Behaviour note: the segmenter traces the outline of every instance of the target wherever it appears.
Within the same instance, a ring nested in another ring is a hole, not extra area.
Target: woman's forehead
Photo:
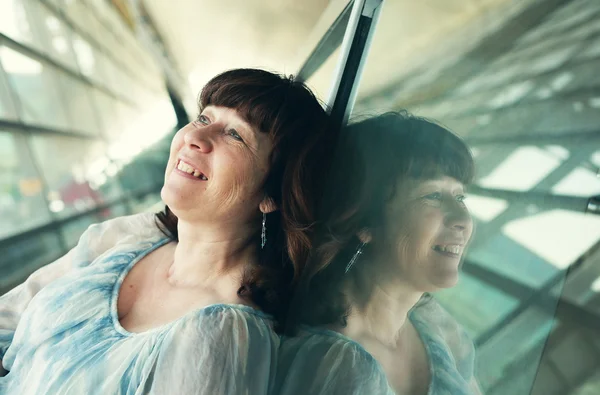
[[[419,187],[436,186],[445,187],[453,189],[464,189],[464,185],[462,182],[451,176],[445,175],[441,175],[434,177],[430,177],[418,179],[411,179],[413,187]]]
[[[413,195],[425,192],[432,192],[435,190],[441,190],[455,192],[463,192],[465,188],[464,184],[460,181],[450,176],[444,175],[439,175],[439,176],[420,178],[405,177],[399,180],[396,187],[396,196],[401,199],[409,197],[413,197]]]

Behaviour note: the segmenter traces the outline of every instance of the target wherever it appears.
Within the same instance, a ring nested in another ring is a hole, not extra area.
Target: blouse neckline
[[[433,355],[430,342],[436,342],[433,338],[427,334],[425,328],[422,327],[420,322],[415,317],[415,311],[414,309],[409,312],[408,317],[410,321],[413,325],[424,347],[426,355],[430,378],[426,395],[433,395],[434,393],[436,378],[436,371],[432,359]],[[341,333],[327,328],[318,328],[302,325],[301,328],[311,333],[318,334],[324,334],[344,340],[358,348],[362,352],[369,356],[374,362],[378,370],[385,375],[385,371],[377,359],[364,348],[361,344]],[[388,384],[389,389],[393,392],[393,388]]]
[[[127,275],[141,259],[153,251],[171,241],[167,236],[151,244],[148,248],[137,250],[134,257],[121,272],[117,280],[114,285],[110,302],[110,313],[114,329],[120,334],[127,337],[131,337],[142,336],[165,332],[178,323],[185,321],[195,316],[202,314],[207,314],[214,310],[226,308],[241,311],[261,318],[269,321],[273,320],[272,316],[250,306],[241,304],[214,303],[191,311],[168,323],[140,332],[131,332],[124,328],[119,321],[117,304],[119,295],[123,282]]]

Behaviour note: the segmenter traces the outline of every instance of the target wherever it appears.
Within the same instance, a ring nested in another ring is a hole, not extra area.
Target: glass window
[[[92,94],[97,111],[99,115],[103,136],[109,140],[114,139],[114,136],[119,134],[122,128],[120,113],[117,104],[117,100],[103,91],[93,88]]]
[[[33,272],[46,264],[57,259],[67,252],[62,249],[58,234],[53,230],[49,230],[37,234],[33,237],[29,237],[9,243],[3,243],[0,247],[0,275],[0,295],[1,295],[24,281]]]
[[[600,100],[597,93],[600,59],[597,8],[594,1],[576,0],[557,7],[538,23],[533,24],[521,14],[532,3],[483,0],[478,2],[477,12],[464,2],[438,8],[392,0],[385,3],[372,43],[359,87],[353,117],[393,110],[407,110],[414,114],[431,118],[460,135],[477,150],[475,185],[466,202],[476,221],[475,232],[467,253],[465,268],[456,287],[436,292],[437,298],[480,344],[477,357],[480,362],[477,374],[486,394],[529,393],[543,354],[548,335],[553,331],[558,337],[570,331],[583,332],[590,317],[573,312],[559,316],[559,320],[569,319],[564,328],[554,329],[556,308],[551,299],[560,297],[561,286],[554,295],[519,299],[544,289],[553,280],[567,275],[565,289],[577,271],[593,267],[585,282],[573,283],[581,292],[572,291],[588,312],[594,310],[600,288],[596,261],[600,236],[600,216],[583,212],[585,198],[600,194],[598,164],[593,161],[597,137],[583,138],[597,132],[600,119]],[[580,198],[583,204],[579,208],[555,195]],[[486,188],[490,196],[478,196],[476,188]],[[508,191],[495,197],[490,191],[495,189]],[[556,208],[545,204],[556,201]],[[521,33],[513,31],[518,25]]]
[[[94,17],[86,5],[84,1],[76,0],[63,0],[64,4],[62,8],[63,11],[69,19],[79,30],[87,33],[90,35],[94,36],[96,26],[94,23]]]
[[[75,246],[83,232],[91,225],[101,222],[99,215],[94,214],[83,216],[71,221],[69,221],[62,226],[61,232],[68,247],[71,248]]]
[[[40,29],[48,42],[48,47],[50,55],[58,62],[63,64],[72,69],[77,71],[77,61],[72,46],[72,32],[69,27],[43,4],[36,3],[40,20]]]
[[[324,61],[323,65],[305,82],[323,103],[326,103],[329,98],[332,85],[332,78],[338,66],[340,51],[340,46]],[[328,105],[332,105],[334,103],[327,103]]]
[[[156,192],[154,193],[150,193],[142,197],[133,198],[131,202],[132,210],[134,213],[145,212],[156,212],[160,211],[164,209],[164,204],[161,199],[160,192]]]
[[[49,189],[47,198],[50,210],[58,217],[63,218],[79,212],[83,212],[121,196],[121,191],[117,178],[118,168],[105,156],[105,146],[103,142],[59,136],[33,135],[31,141],[33,153],[42,170]]]
[[[39,49],[43,48],[42,44],[34,30],[36,25],[31,13],[29,1],[25,0],[3,0],[0,4],[0,32],[20,43],[38,48]]]
[[[0,119],[9,120],[14,120],[18,119],[15,105],[13,101],[12,93],[9,86],[4,72],[1,66],[0,69]]]
[[[95,112],[91,102],[90,93],[93,88],[89,85],[80,81],[65,73],[59,73],[59,80],[61,89],[65,98],[65,105],[68,112],[71,123],[71,129],[77,132],[89,135],[99,136],[101,128],[99,124],[98,116]]]
[[[74,34],[73,39],[73,47],[81,73],[86,76],[95,81],[104,84],[105,82],[105,71],[102,67],[98,58],[98,51],[88,41],[78,34]]]
[[[18,96],[23,122],[54,128],[67,129],[69,125],[57,84],[57,73],[55,68],[42,63],[8,47],[0,47],[0,60],[11,84]]]
[[[44,187],[43,182],[34,165],[27,144],[27,138],[21,134],[16,134],[0,130],[0,219],[0,239],[7,237],[46,223],[50,221],[51,217],[44,198]]]
[[[458,286],[440,291],[435,294],[436,298],[467,330],[474,340],[480,335],[490,328],[514,309],[519,304],[519,300],[482,282],[476,278],[466,273],[461,273],[460,282]],[[485,303],[481,303],[484,299]]]

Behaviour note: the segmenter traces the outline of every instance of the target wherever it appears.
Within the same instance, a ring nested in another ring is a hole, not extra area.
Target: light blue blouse
[[[166,325],[141,333],[130,333],[118,324],[117,299],[120,287],[126,275],[141,258],[168,241],[157,228],[152,213],[123,217],[90,227],[73,250],[63,258],[37,271],[25,282],[0,298],[0,358],[9,375],[0,378],[0,394],[211,394],[268,394],[274,378],[279,339],[272,329],[272,321],[268,316],[247,306],[217,304],[194,311]]]
[[[285,338],[280,347],[278,369],[274,393],[285,395],[313,394],[318,395],[349,395],[372,394],[392,395],[395,393],[389,384],[385,374],[379,363],[358,343],[340,333],[324,329],[304,327],[297,336]],[[473,344],[460,326],[434,299],[412,309],[409,317],[423,341],[429,362],[431,378],[427,395],[462,395],[481,394],[474,376],[474,351]]]
[[[280,337],[274,332],[272,318],[248,306],[217,304],[194,311],[166,325],[140,333],[130,333],[119,324],[117,310],[119,289],[126,275],[141,258],[168,241],[156,226],[153,214],[147,213],[112,220],[90,227],[82,236],[77,246],[61,259],[38,270],[23,283],[0,298],[0,358],[9,375],[0,378],[0,394],[38,395],[45,394],[162,394],[326,395],[393,394],[379,363],[357,343],[336,332],[305,327],[297,338]],[[473,347],[463,331],[437,303],[428,303],[413,310],[410,317],[426,345],[432,376],[428,395],[478,394],[473,375]]]

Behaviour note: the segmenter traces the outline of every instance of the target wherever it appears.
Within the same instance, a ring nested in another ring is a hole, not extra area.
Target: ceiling
[[[214,75],[227,69],[238,67],[261,67],[289,74],[296,73],[316,42],[334,20],[334,14],[342,9],[348,0],[281,0],[275,1],[253,0],[180,0],[176,2],[167,2],[163,0],[144,0],[145,6],[184,77],[188,79],[193,95]],[[412,69],[438,49],[436,42],[440,37],[446,37],[473,21],[480,23],[501,5],[511,1],[505,0],[423,0],[418,2],[406,0],[386,0],[381,18],[372,46],[372,52],[378,56],[386,52],[386,62],[368,64],[365,72],[363,88],[365,92],[376,90]],[[333,56],[309,82],[321,97],[325,98],[336,60]]]

